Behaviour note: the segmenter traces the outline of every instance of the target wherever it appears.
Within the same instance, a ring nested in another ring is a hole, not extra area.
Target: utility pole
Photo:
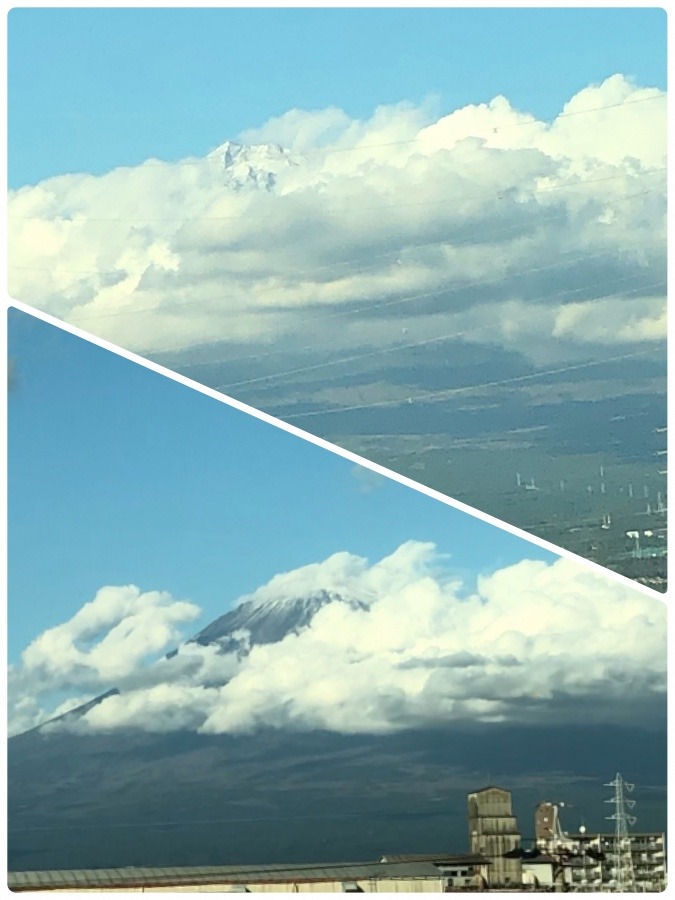
[[[635,892],[636,888],[632,858],[631,842],[627,826],[636,824],[636,817],[627,812],[635,806],[635,801],[626,798],[625,794],[634,791],[634,785],[625,781],[618,772],[615,779],[604,786],[614,788],[614,795],[604,802],[614,804],[615,808],[614,813],[606,818],[615,821],[615,833],[613,851],[615,892]]]

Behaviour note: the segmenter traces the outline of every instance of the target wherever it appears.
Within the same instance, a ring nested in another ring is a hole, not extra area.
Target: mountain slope
[[[45,730],[55,725],[67,725],[82,717],[93,708],[101,703],[110,697],[119,695],[120,691],[116,688],[111,689],[78,706],[48,720],[48,721],[34,727],[23,734]]]
[[[629,729],[589,727],[561,730],[485,726],[480,728],[420,730],[382,736],[265,730],[254,735],[148,734],[138,730],[96,735],[30,732],[9,740],[8,836],[10,869],[113,867],[131,865],[200,865],[373,859],[385,853],[463,852],[467,849],[466,794],[493,780],[514,791],[515,806],[524,835],[531,836],[533,807],[541,800],[561,797],[570,807],[571,829],[583,818],[589,828],[604,828],[604,784],[617,768],[637,783],[635,794],[641,830],[663,829],[666,821],[665,786],[666,759],[664,734],[645,735]],[[495,746],[499,747],[499,770],[495,773]],[[598,749],[589,760],[588,746]]]
[[[274,596],[262,602],[257,602],[253,599],[245,600],[212,622],[187,642],[199,644],[203,646],[216,645],[221,653],[235,652],[243,656],[254,646],[279,642],[288,634],[297,633],[310,625],[315,615],[322,609],[332,603],[346,604],[353,609],[368,609],[368,604],[364,601],[346,597],[331,591],[320,589],[303,596],[292,597]],[[85,715],[91,709],[110,697],[121,694],[117,687],[111,687],[108,691],[69,711],[35,727],[32,731],[48,731],[55,724],[66,726]],[[167,659],[172,659],[180,653],[180,646],[167,654]]]
[[[217,619],[197,634],[192,640],[203,645],[217,643],[225,650],[240,648],[243,642],[241,635],[242,630],[248,632],[250,645],[258,645],[272,643],[282,640],[289,633],[296,633],[309,625],[317,612],[331,603],[345,603],[351,608],[366,609],[369,605],[362,601],[351,599],[346,599],[340,595],[326,590],[320,590],[303,597],[287,598],[273,598],[262,603],[257,603],[253,600],[245,601]]]

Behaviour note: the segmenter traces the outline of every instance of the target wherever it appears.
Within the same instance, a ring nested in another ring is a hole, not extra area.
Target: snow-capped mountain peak
[[[237,634],[248,632],[251,645],[273,643],[281,640],[288,634],[297,633],[307,627],[319,610],[332,603],[346,604],[352,609],[366,609],[370,606],[366,601],[348,597],[326,589],[320,589],[308,594],[292,598],[282,596],[272,597],[262,602],[246,600],[213,622],[195,636],[192,640],[203,645],[216,643],[228,651],[238,648],[241,641]]]
[[[276,144],[242,145],[232,141],[227,141],[209,153],[208,158],[217,161],[220,165],[229,185],[237,189],[248,187],[270,190],[274,188],[278,176],[296,164],[289,151]]]

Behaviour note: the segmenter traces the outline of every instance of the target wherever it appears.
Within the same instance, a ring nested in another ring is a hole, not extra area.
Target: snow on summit
[[[237,190],[247,187],[270,190],[274,188],[278,174],[286,171],[289,167],[298,165],[289,152],[276,144],[265,144],[246,146],[230,141],[226,142],[208,154],[208,159],[220,161],[227,184]]]

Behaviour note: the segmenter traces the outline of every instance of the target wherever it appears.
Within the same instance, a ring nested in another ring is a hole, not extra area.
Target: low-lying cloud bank
[[[134,587],[106,587],[66,624],[44,632],[24,651],[20,665],[10,668],[10,732],[18,733],[55,715],[41,708],[54,692],[78,694],[54,712],[59,713],[115,685],[121,690],[64,727],[86,732],[132,727],[155,732],[189,729],[207,733],[248,733],[260,728],[325,729],[346,733],[384,733],[407,728],[476,721],[549,724],[607,722],[647,726],[661,722],[666,684],[666,620],[664,604],[563,558],[550,564],[526,560],[479,578],[475,591],[444,575],[445,562],[433,545],[410,541],[375,565],[345,552],[278,577],[245,599],[271,615],[320,589],[361,603],[360,607],[337,599],[317,611],[309,626],[272,644],[251,646],[249,653],[223,652],[217,645],[181,644],[177,656],[152,658],[176,645],[179,629],[198,615],[198,607],[157,592],[142,593]]]
[[[251,348],[382,350],[444,335],[514,349],[539,362],[593,353],[606,345],[649,344],[665,339],[666,94],[616,75],[573,96],[550,125],[512,106],[505,97],[465,107],[431,122],[428,111],[405,104],[379,108],[368,121],[353,120],[340,110],[291,111],[202,157],[169,164],[154,160],[100,176],[67,174],[12,192],[9,199],[10,295],[128,348],[145,353],[180,351],[216,341]],[[386,353],[381,362],[385,368],[396,354]]]

